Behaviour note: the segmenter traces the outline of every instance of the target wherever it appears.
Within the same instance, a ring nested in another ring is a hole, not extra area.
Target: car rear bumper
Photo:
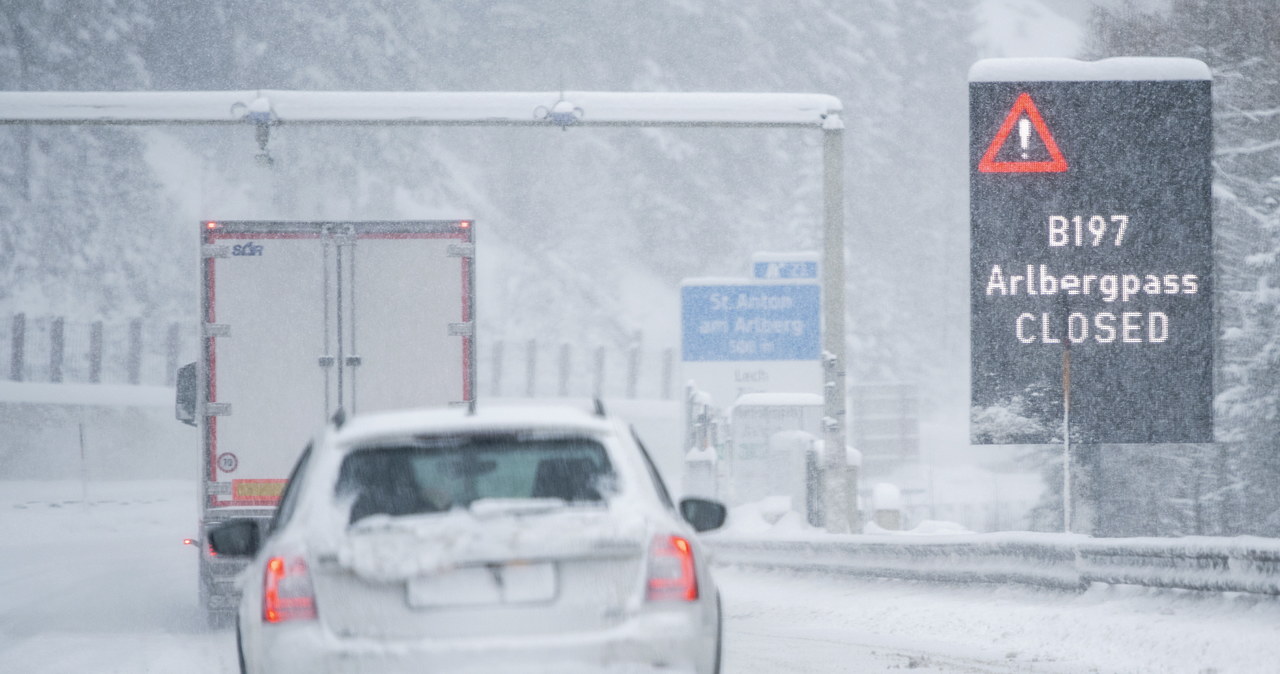
[[[562,674],[586,673],[661,672],[665,674],[698,672],[716,638],[715,626],[707,627],[697,620],[695,611],[653,611],[640,614],[619,625],[598,631],[529,636],[439,640],[389,641],[342,638],[327,632],[319,623],[263,626],[263,660],[250,668],[255,671],[278,673],[298,672],[340,674],[359,672],[442,672],[476,674],[506,672]]]

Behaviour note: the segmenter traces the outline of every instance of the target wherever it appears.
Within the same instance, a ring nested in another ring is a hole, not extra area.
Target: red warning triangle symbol
[[[990,173],[1042,172],[1064,172],[1068,170],[1068,164],[1030,96],[1024,92],[1019,95],[978,165],[979,172]],[[1027,117],[1049,153],[1050,161],[996,161],[996,156],[1007,140],[1011,132],[1023,115]]]

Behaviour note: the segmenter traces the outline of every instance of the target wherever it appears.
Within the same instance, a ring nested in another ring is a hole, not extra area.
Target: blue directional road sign
[[[820,353],[820,285],[807,284],[686,285],[682,289],[683,361],[729,361],[818,360]]]
[[[804,260],[780,260],[778,261],[754,261],[753,266],[753,278],[768,280],[777,279],[818,279],[818,261]]]

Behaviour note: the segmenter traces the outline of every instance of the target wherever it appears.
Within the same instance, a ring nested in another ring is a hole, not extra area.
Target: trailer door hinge
[[[332,227],[328,232],[329,240],[334,244],[340,246],[354,246],[357,242],[357,238],[354,226],[346,225]]]
[[[475,252],[475,248],[474,244],[458,243],[448,244],[447,253],[448,257],[474,258]]]
[[[201,246],[201,254],[203,259],[216,258],[228,258],[230,255],[230,246],[221,244],[205,244]]]
[[[334,366],[336,362],[335,356],[331,355],[323,355],[318,358],[318,363],[320,367],[327,368]]]
[[[205,403],[205,416],[230,416],[232,412],[232,408],[230,403],[207,402],[209,403]]]
[[[448,334],[451,336],[473,336],[474,330],[473,322],[463,322],[461,323],[450,323],[448,327]]]
[[[229,324],[213,323],[203,323],[204,337],[222,337],[226,338],[230,337],[231,328]]]
[[[354,367],[362,365],[362,360],[361,356],[357,355],[345,356],[345,365],[349,367]]]

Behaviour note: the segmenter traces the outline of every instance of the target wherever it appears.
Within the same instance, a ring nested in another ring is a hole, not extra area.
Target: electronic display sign
[[[1064,403],[1069,400],[1072,442],[1101,443],[1212,442],[1214,303],[1211,213],[1212,149],[1211,84],[1208,68],[1193,59],[1134,59],[1088,63],[1059,59],[988,60],[977,63],[970,72],[971,367],[972,441],[976,443],[1044,443],[1062,439]]]

